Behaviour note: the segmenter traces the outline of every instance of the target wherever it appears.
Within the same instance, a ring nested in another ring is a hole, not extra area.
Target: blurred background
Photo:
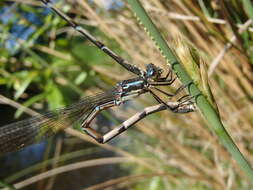
[[[253,189],[248,179],[198,113],[177,114],[165,111],[149,116],[121,135],[104,145],[98,145],[87,135],[75,130],[66,130],[47,140],[16,152],[0,155],[0,182],[3,186],[14,185],[22,189],[108,189],[148,189],[152,190],[169,189],[177,190],[186,189],[202,190],[221,189]],[[0,6],[0,126],[28,117],[22,106],[41,112],[69,105],[83,97],[109,89],[118,82],[134,76],[127,71],[77,33],[63,20],[36,0],[2,0]],[[245,157],[253,163],[253,108],[252,104],[253,80],[252,66],[253,60],[252,35],[253,29],[251,20],[244,9],[241,0],[152,0],[146,1],[142,0],[143,5],[168,42],[181,35],[192,42],[207,61],[210,85],[220,112],[222,120],[227,130]],[[152,63],[168,71],[167,64],[137,21],[126,2],[119,0],[58,0],[53,3],[100,40],[130,62],[144,69],[146,64]],[[128,102],[120,108],[104,111],[96,118],[92,125],[104,131],[117,125],[145,107],[157,104],[149,94]],[[163,89],[172,93],[181,85],[177,80],[172,86]]]

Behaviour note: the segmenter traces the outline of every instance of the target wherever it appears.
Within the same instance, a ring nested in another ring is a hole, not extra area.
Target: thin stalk
[[[236,160],[239,165],[246,174],[253,184],[253,171],[249,163],[244,157],[227,132],[223,125],[217,112],[208,101],[201,93],[197,86],[193,83],[191,78],[179,62],[176,57],[163,38],[158,30],[149,17],[139,1],[140,0],[127,0],[127,1],[136,15],[141,24],[143,25],[146,31],[154,42],[155,42],[158,48],[167,61],[167,62],[171,64],[173,70],[184,85],[189,84],[188,89],[190,95],[194,96],[197,105],[207,123],[212,129],[216,134],[221,142],[227,149],[231,153],[232,157]]]

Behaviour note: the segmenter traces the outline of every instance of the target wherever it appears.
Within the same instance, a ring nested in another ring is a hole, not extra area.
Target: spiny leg
[[[191,100],[199,96],[200,95],[202,94],[200,93],[197,94],[193,96],[191,95],[185,95],[181,97],[176,101],[180,103],[178,104],[183,104],[187,102],[191,102]]]
[[[149,91],[152,95],[158,102],[163,104],[170,110],[172,110],[172,108],[167,105],[166,102],[165,102],[151,90]]]
[[[177,92],[172,93],[168,93],[154,86],[149,87],[153,89],[154,89],[164,94],[169,97],[172,97],[177,95],[178,94],[184,89],[190,85],[188,84],[184,85],[182,85],[175,91]]]
[[[54,6],[50,0],[39,0],[45,5],[52,10],[63,19],[75,30],[81,34],[90,41],[96,46],[103,51],[112,58],[118,63],[126,69],[131,72],[137,75],[142,76],[144,75],[144,72],[138,67],[129,63],[106,46],[101,42],[99,41],[86,30],[79,25],[75,22],[68,16],[65,14],[60,10]]]
[[[182,102],[189,101],[189,100],[194,98],[194,97],[188,94],[186,95],[185,95],[181,97],[176,101],[178,102]]]
[[[152,87],[149,88],[153,88],[166,95],[170,97],[171,97],[176,95],[180,92],[185,88],[192,84],[193,83],[191,80],[190,82],[186,84],[179,87],[174,94],[171,94],[164,91],[155,87],[150,86]],[[151,90],[149,92],[151,93],[156,100],[160,103],[163,103],[166,107],[166,103]],[[170,108],[168,107],[168,109],[172,109]],[[181,99],[180,97],[179,101]]]
[[[152,82],[150,82],[150,85],[155,86],[164,86],[171,85],[173,82],[174,84],[174,82],[176,79],[176,77],[170,81],[164,81],[156,82],[158,81]]]
[[[171,67],[165,77],[161,77],[158,81],[171,81],[173,76],[172,70]],[[173,80],[175,80],[174,78]],[[175,78],[176,78],[176,77],[175,76]]]
[[[186,84],[179,87],[175,93],[176,95],[178,93],[187,87],[189,87],[192,83],[193,85],[193,81],[190,81],[190,82]],[[185,95],[183,96],[176,101],[181,102],[182,102],[182,100],[188,97],[190,97],[190,99],[194,98],[194,96],[189,95]],[[186,101],[188,100],[187,98]]]

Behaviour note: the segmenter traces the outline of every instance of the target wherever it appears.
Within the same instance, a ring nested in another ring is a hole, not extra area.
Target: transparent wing
[[[16,151],[24,147],[38,142],[53,135],[59,131],[72,126],[79,123],[76,123],[85,119],[79,117],[86,117],[95,107],[99,105],[115,99],[116,92],[114,88],[112,90],[102,93],[97,94],[93,96],[86,97],[78,102],[71,105],[67,107],[47,112],[43,114],[37,115],[24,120],[0,127],[0,153],[4,153],[9,152]]]

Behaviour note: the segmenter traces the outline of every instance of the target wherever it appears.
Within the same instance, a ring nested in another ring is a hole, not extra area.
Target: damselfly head
[[[147,64],[146,67],[146,76],[147,78],[151,78],[155,79],[160,78],[163,71],[162,69],[158,67],[151,63],[149,64]]]

